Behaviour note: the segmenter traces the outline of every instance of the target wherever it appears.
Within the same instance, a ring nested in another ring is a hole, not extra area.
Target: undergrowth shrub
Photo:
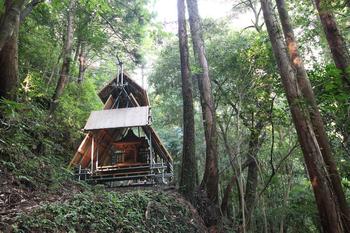
[[[68,160],[72,153],[72,147],[67,145],[72,142],[65,137],[69,134],[64,126],[59,124],[48,118],[47,112],[39,106],[34,104],[28,104],[18,103],[7,100],[3,100],[0,104],[1,111],[4,117],[1,121],[0,133],[2,136],[0,142],[0,150],[1,158],[0,165],[17,178],[22,183],[26,186],[33,189],[46,189],[53,184],[61,182],[63,179],[68,177],[69,173],[63,166]]]
[[[33,73],[28,75],[23,82],[21,91],[17,102],[4,99],[0,101],[0,111],[1,115],[0,122],[0,170],[5,170],[10,173],[22,184],[28,188],[32,189],[47,190],[58,190],[66,181],[70,182],[72,173],[66,169],[69,161],[83,136],[81,129],[84,126],[86,119],[92,110],[100,109],[101,104],[96,94],[96,88],[93,82],[88,78],[80,85],[74,82],[69,83],[59,103],[59,107],[53,116],[49,117],[48,110],[50,98],[52,93],[49,89],[45,88],[46,85],[39,74]]]
[[[192,218],[191,213],[187,207],[178,203],[170,196],[165,193],[150,191],[137,191],[122,193],[109,192],[94,189],[96,190],[84,192],[63,203],[57,203],[46,205],[29,214],[22,215],[18,218],[14,226],[15,232],[105,232],[109,231],[120,232],[199,232]]]

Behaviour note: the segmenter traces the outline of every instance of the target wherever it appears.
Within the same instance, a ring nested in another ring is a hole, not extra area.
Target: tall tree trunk
[[[14,100],[16,97],[17,88],[18,84],[18,42],[17,44],[18,36],[19,24],[20,10],[23,4],[21,1],[7,0],[5,3],[5,13],[1,16],[0,39],[0,97]]]
[[[246,205],[246,209],[245,213],[246,217],[246,228],[248,232],[251,224],[251,220],[252,212],[254,208],[256,200],[256,194],[258,182],[258,172],[257,155],[259,150],[261,146],[261,142],[259,142],[259,138],[264,125],[260,120],[251,131],[250,134],[248,154],[248,159],[250,162],[248,166],[248,173],[246,182],[245,197],[244,195]]]
[[[7,42],[8,39],[12,37],[12,34],[18,30],[18,25],[20,13],[23,6],[25,2],[25,0],[5,0],[5,12],[1,15],[0,22],[0,53],[3,48]]]
[[[238,169],[234,169],[235,174],[230,178],[229,182],[226,187],[224,193],[221,204],[221,211],[224,216],[228,216],[228,214],[229,198],[231,193],[234,185],[237,181],[238,178],[241,174],[239,170]],[[242,172],[243,172],[244,169],[248,167],[251,162],[252,161],[246,160],[248,161],[244,162],[241,168]]]
[[[216,120],[214,104],[211,87],[211,82],[209,76],[209,70],[205,52],[204,43],[202,37],[202,33],[200,23],[200,17],[198,11],[198,7],[197,0],[187,0],[191,33],[195,55],[202,72],[198,77],[198,83],[200,94],[202,110],[206,144],[206,162],[204,175],[201,186],[205,188],[209,197],[214,203],[218,203],[218,169],[217,162],[218,158],[217,149],[217,143]]]
[[[217,142],[216,121],[215,111],[210,78],[208,65],[205,53],[204,42],[202,36],[201,21],[198,10],[198,5],[197,0],[187,0],[190,27],[194,51],[197,62],[201,68],[201,72],[198,76],[198,84],[200,95],[203,119],[203,123],[206,143],[206,159],[204,175],[200,187],[206,194],[215,207],[211,212],[212,219],[207,219],[207,225],[212,226],[217,225],[220,221],[220,210],[218,207],[218,163]]]
[[[296,77],[301,91],[308,105],[308,109],[310,113],[310,119],[324,160],[327,166],[327,168],[337,199],[338,204],[342,213],[342,219],[345,232],[350,233],[350,214],[348,206],[342,186],[340,176],[337,169],[336,164],[333,158],[331,149],[321,115],[319,111],[311,85],[306,70],[305,70],[301,56],[299,55],[297,43],[285,4],[285,0],[276,0],[278,10],[286,42],[290,57],[291,63],[296,72]]]
[[[75,53],[73,61],[75,62],[77,61],[80,54],[81,42],[81,40],[78,36],[77,41],[77,43],[75,51]]]
[[[84,81],[84,76],[86,68],[86,62],[85,64],[86,57],[86,53],[85,48],[86,44],[84,41],[80,43],[79,61],[79,72],[77,81],[79,84]]]
[[[188,42],[186,25],[185,12],[185,4],[184,0],[177,0],[178,14],[178,31],[179,43],[181,66],[182,85],[183,107],[183,146],[182,165],[180,181],[180,192],[189,200],[193,201],[193,195],[195,190],[196,184],[197,167],[196,163],[195,148],[195,133],[194,110],[193,103],[192,84],[190,72],[189,61],[189,57]]]
[[[63,63],[61,68],[60,75],[55,91],[50,104],[50,115],[56,110],[58,103],[59,99],[63,92],[66,84],[68,82],[69,76],[72,49],[73,39],[73,28],[75,9],[75,0],[70,0],[69,3],[68,9],[67,26],[66,36],[65,38],[62,56],[63,58]]]
[[[350,57],[349,52],[347,49],[345,41],[341,34],[339,30],[334,16],[331,10],[330,1],[328,0],[315,0],[316,7],[319,13],[320,18],[322,26],[324,30],[332,55],[334,61],[336,66],[341,72],[342,77],[344,85],[347,87],[347,90],[350,90]]]
[[[324,232],[333,233],[338,233],[343,232],[343,227],[339,211],[333,200],[334,197],[332,187],[328,179],[328,173],[325,164],[323,160],[321,151],[314,132],[310,119],[308,119],[308,110],[302,106],[303,98],[295,75],[290,63],[278,24],[274,19],[274,15],[269,0],[261,0],[264,18],[276,60],[291,112],[293,120],[298,136],[299,142],[301,146],[309,175],[316,201],[322,225]]]

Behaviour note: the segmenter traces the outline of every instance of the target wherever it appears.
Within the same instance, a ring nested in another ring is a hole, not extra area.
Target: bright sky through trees
[[[233,28],[242,29],[250,25],[252,16],[249,12],[242,14],[234,13],[232,9],[233,7],[233,2],[225,0],[199,0],[199,12],[202,18],[209,18],[220,19],[229,18],[232,23]],[[162,22],[167,30],[173,31],[177,31],[177,19],[176,0],[159,0],[154,3],[153,10],[157,15],[156,17],[158,21]]]
[[[224,0],[199,0],[199,12],[202,18],[211,18],[219,20],[222,19],[230,22],[232,27],[237,30],[241,30],[247,27],[252,25],[253,14],[249,11],[245,12],[234,12],[233,9],[234,4],[232,1]],[[156,14],[155,20],[160,23],[164,26],[164,30],[176,34],[177,32],[177,0],[155,0],[153,4],[150,6],[150,10]],[[144,74],[145,74],[144,79],[146,79],[142,83],[142,73],[141,69],[136,69],[133,78],[141,85],[143,83],[145,88],[148,88],[147,81],[147,77],[153,63],[153,59],[149,56],[146,57],[148,61],[145,67]]]

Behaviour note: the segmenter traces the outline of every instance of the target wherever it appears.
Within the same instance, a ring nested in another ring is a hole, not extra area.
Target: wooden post
[[[165,181],[164,171],[165,173],[164,163],[162,158],[161,161],[161,166],[162,176],[162,180],[163,184],[167,183]]]
[[[99,158],[98,147],[96,147],[96,156],[97,154],[96,161],[96,167],[95,165],[97,171],[98,169],[98,162]]]
[[[94,162],[93,164],[94,158],[94,136],[92,133],[92,137],[91,152],[91,173],[93,173],[93,168]]]
[[[80,175],[81,177],[81,163],[79,166],[78,178],[79,182],[81,180]]]
[[[121,67],[121,83],[122,87],[124,84],[124,80],[123,67],[123,63],[120,63]]]
[[[150,162],[151,172],[153,172],[152,169],[153,165],[153,161],[152,146],[152,136],[150,132]]]

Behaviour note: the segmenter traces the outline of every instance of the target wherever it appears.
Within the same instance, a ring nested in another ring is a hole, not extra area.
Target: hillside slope
[[[102,186],[93,186],[75,180],[71,171],[66,168],[76,146],[82,136],[76,128],[70,126],[60,115],[50,119],[41,106],[33,105],[29,106],[8,102],[6,108],[9,112],[0,122],[0,132],[2,136],[0,143],[0,232],[144,232],[206,232],[206,229],[197,213],[192,206],[173,190],[169,191],[162,191],[156,187],[146,190],[131,189],[107,190]]]

